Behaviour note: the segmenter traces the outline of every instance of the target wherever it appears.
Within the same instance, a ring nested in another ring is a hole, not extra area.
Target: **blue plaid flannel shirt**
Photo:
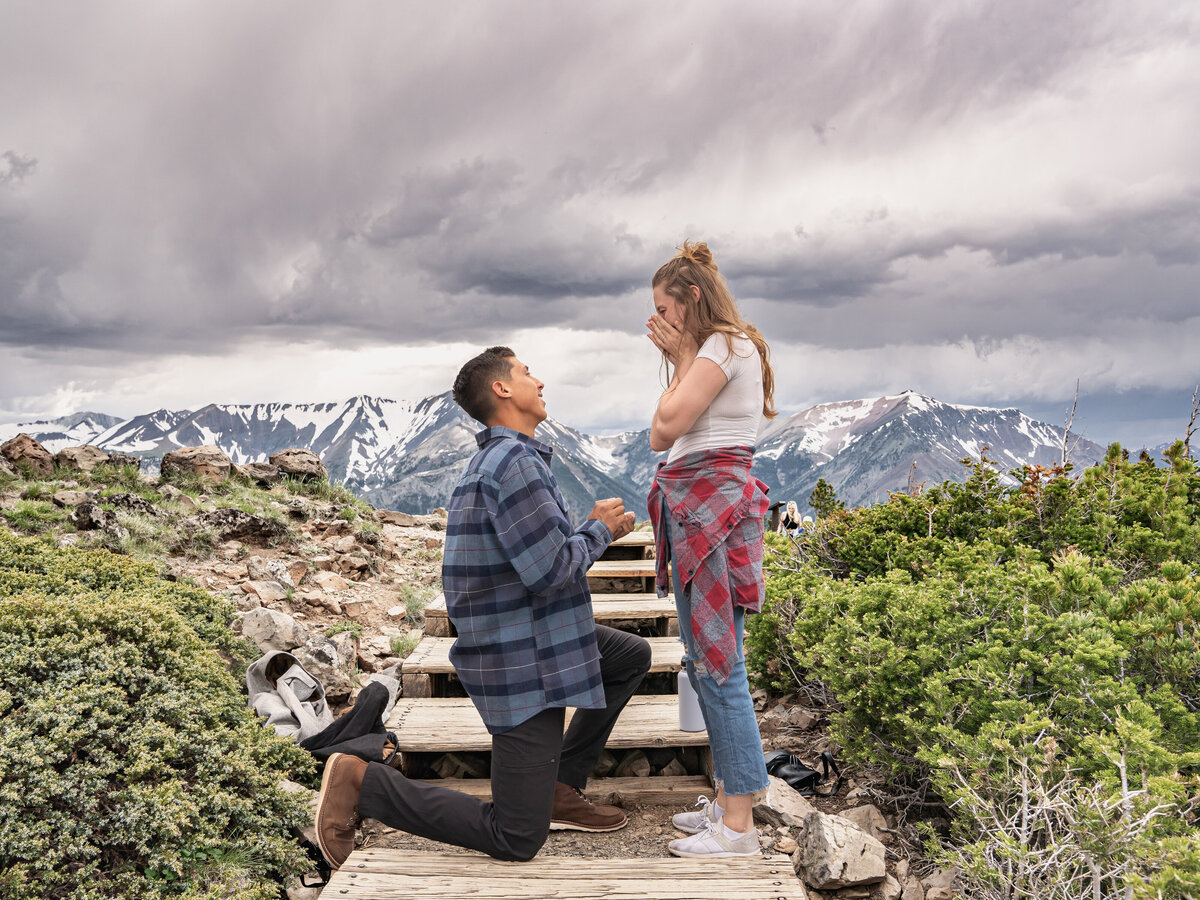
[[[550,467],[552,448],[511,428],[488,427],[475,436],[480,448],[468,465],[450,499],[442,574],[448,613],[459,634],[449,656],[490,733],[503,733],[543,710],[554,707],[601,708],[605,705],[587,571],[611,541],[611,532],[600,520],[589,520],[575,530]]]

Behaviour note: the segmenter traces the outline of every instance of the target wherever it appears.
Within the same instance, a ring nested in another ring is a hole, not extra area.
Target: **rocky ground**
[[[424,607],[440,593],[440,569],[445,526],[444,510],[421,516],[375,510],[341,492],[314,489],[311,483],[279,478],[279,472],[244,472],[236,491],[224,482],[182,479],[183,489],[156,476],[126,476],[122,485],[101,482],[86,471],[64,473],[62,465],[34,477],[16,478],[0,469],[0,527],[50,532],[61,545],[102,546],[155,559],[169,576],[231,599],[240,613],[234,625],[261,648],[291,650],[324,684],[334,709],[348,705],[373,672],[392,673],[421,636]],[[791,854],[813,837],[803,827],[810,811],[826,812],[829,827],[852,829],[827,836],[832,844],[865,834],[881,843],[889,878],[881,884],[809,892],[813,898],[933,900],[953,896],[946,878],[920,857],[921,840],[914,824],[897,817],[899,807],[870,773],[847,771],[847,783],[836,796],[806,800],[781,781],[774,780],[771,808],[758,808],[762,847]],[[683,810],[653,806],[629,809],[629,826],[610,835],[552,832],[543,855],[616,858],[667,855],[667,842],[681,835],[670,824],[670,814]],[[827,711],[799,697],[771,697],[760,691],[755,697],[765,749],[788,748],[814,768],[823,749],[832,749],[825,726]],[[449,848],[366,822],[360,838],[365,845],[442,850]],[[171,535],[190,535],[188,540],[169,540]]]

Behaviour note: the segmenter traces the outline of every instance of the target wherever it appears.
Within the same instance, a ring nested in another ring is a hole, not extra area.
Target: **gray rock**
[[[140,470],[142,461],[140,457],[134,455],[116,452],[108,452],[108,462],[109,466],[128,467]]]
[[[902,892],[902,887],[899,881],[891,875],[887,875],[881,889],[880,896],[880,900],[901,900]]]
[[[411,527],[415,525],[416,521],[415,517],[409,514],[397,511],[387,510],[378,510],[377,513],[379,518],[382,523],[405,527]]]
[[[958,883],[959,869],[950,869],[948,870],[937,870],[923,881],[924,894],[925,900],[949,900],[961,896]]]
[[[287,590],[278,582],[267,580],[253,580],[242,583],[241,588],[245,593],[256,595],[263,604],[277,603],[288,598]]]
[[[261,462],[253,462],[240,465],[234,463],[234,471],[239,475],[262,486],[270,486],[282,481],[282,474],[277,466]]]
[[[264,652],[272,650],[294,650],[310,640],[310,634],[307,628],[285,613],[263,607],[248,610],[242,620],[242,633],[249,638]],[[317,673],[311,673],[319,678]]]
[[[808,885],[821,890],[838,889],[881,882],[886,878],[885,849],[881,843],[844,818],[815,811],[807,816],[804,823],[804,838],[799,850],[792,857],[794,870]]]
[[[86,492],[69,490],[60,490],[53,494],[51,499],[54,504],[61,508],[75,508],[90,498]]]
[[[126,530],[119,524],[115,512],[101,508],[99,504],[92,500],[87,500],[77,506],[70,519],[79,531],[100,530],[120,538],[127,536]]]
[[[868,804],[841,811],[839,815],[849,820],[866,833],[882,842],[891,835],[885,818],[881,812],[873,805]]]
[[[296,584],[287,565],[281,560],[264,558],[259,556],[251,556],[246,559],[247,570],[249,579],[253,581],[273,581],[290,588],[295,588]]]
[[[234,508],[221,508],[213,511],[202,513],[190,520],[200,525],[211,527],[218,531],[223,541],[237,540],[260,546],[264,545],[284,535],[284,528],[272,520]]]
[[[307,449],[292,448],[283,450],[271,455],[269,459],[270,464],[277,467],[283,475],[305,479],[309,478],[324,479],[329,476],[318,455]]]
[[[169,452],[163,456],[160,467],[161,477],[168,478],[176,474],[195,475],[208,480],[222,481],[228,478],[232,470],[232,462],[228,456],[216,446],[206,445],[183,448]]]
[[[39,475],[52,475],[54,471],[54,460],[48,450],[39,442],[26,433],[21,433],[8,441],[0,445],[0,456],[4,457],[18,473],[22,469],[28,469]]]
[[[122,510],[152,517],[156,517],[161,514],[154,504],[139,495],[130,493],[117,493],[104,498],[104,502],[112,505]]]
[[[91,472],[98,465],[109,462],[109,455],[98,447],[91,445],[80,445],[82,446],[64,448],[54,455],[54,461],[59,467],[76,471]]]
[[[753,815],[756,823],[773,827],[783,825],[795,827],[803,827],[807,816],[815,811],[815,807],[805,798],[783,780],[775,776],[769,776],[770,784],[767,797],[764,801],[755,805]]]
[[[178,503],[186,509],[194,510],[199,508],[195,501],[188,495],[175,486],[167,483],[159,487],[159,491],[166,500]]]
[[[332,702],[346,700],[355,689],[354,672],[357,661],[357,641],[351,633],[343,632],[330,637],[318,635],[310,637],[301,648],[293,651],[301,663],[325,688],[328,699]]]
[[[0,455],[0,475],[4,475],[14,477],[18,475],[17,471],[8,460],[4,456]]]

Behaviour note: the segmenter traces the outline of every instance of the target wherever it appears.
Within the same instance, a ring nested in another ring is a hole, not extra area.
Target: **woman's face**
[[[672,326],[683,330],[687,315],[686,307],[665,291],[661,284],[653,289],[653,300],[656,313]]]

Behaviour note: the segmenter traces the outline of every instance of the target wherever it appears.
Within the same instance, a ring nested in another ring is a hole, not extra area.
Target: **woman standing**
[[[754,793],[768,786],[760,735],[749,689],[743,650],[743,622],[746,611],[758,612],[763,600],[762,558],[766,489],[751,473],[753,451],[762,417],[774,417],[772,372],[767,344],[758,330],[742,318],[706,244],[685,242],[678,255],[663,265],[652,279],[655,314],[647,321],[648,335],[673,370],[669,385],[658,401],[651,428],[651,448],[671,453],[659,467],[647,501],[656,539],[659,593],[665,597],[669,562],[687,673],[699,697],[714,760],[715,803],[701,796],[698,810],[674,816],[674,826],[692,835],[669,844],[675,856],[714,858],[757,855],[760,851],[752,816]]]

